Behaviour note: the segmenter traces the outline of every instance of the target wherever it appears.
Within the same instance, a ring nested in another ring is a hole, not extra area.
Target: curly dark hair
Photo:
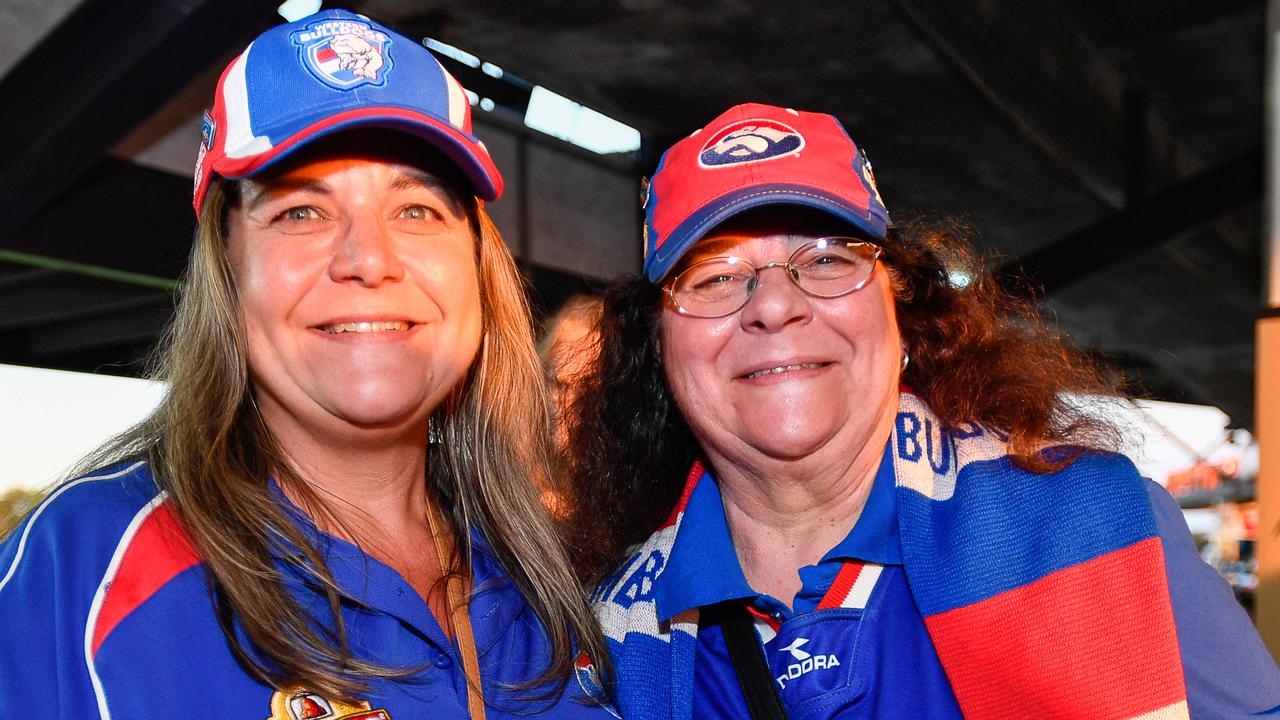
[[[1075,348],[1042,319],[1031,301],[1011,294],[984,269],[964,226],[954,221],[929,221],[891,228],[882,257],[893,287],[898,324],[912,359],[902,379],[948,426],[974,421],[1007,432],[1011,457],[1021,466],[1041,473],[1061,468],[1086,449],[1115,450],[1120,446],[1120,429],[1066,399],[1070,394],[1116,394],[1117,385],[1092,358]],[[657,337],[666,294],[643,277],[626,277],[606,288],[598,329],[599,361],[583,379],[581,391],[566,415],[570,443],[564,450],[562,482],[573,502],[564,530],[582,580],[594,583],[621,561],[628,546],[643,540],[671,513],[700,449],[673,398],[658,354]],[[1045,445],[1068,445],[1078,451],[1042,455]],[[964,285],[955,281],[961,275],[972,279]]]

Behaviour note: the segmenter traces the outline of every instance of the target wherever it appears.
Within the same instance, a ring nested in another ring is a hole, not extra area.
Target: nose
[[[757,270],[754,290],[740,313],[740,321],[743,328],[750,331],[777,332],[792,324],[804,324],[813,316],[809,297],[792,281],[790,268],[780,263],[774,263]],[[765,272],[776,269],[780,272]]]
[[[354,282],[371,288],[385,282],[394,282],[403,278],[404,268],[393,234],[374,217],[358,216],[350,219],[336,241],[329,270],[331,278],[336,282]]]

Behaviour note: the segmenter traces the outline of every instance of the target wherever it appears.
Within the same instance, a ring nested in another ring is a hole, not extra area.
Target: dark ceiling
[[[410,35],[434,36],[635,126],[647,140],[636,166],[637,178],[654,164],[658,151],[736,102],[761,101],[836,114],[874,160],[881,189],[897,220],[940,214],[965,221],[1000,273],[1023,268],[1063,331],[1112,362],[1158,398],[1217,404],[1243,426],[1253,423],[1253,324],[1261,305],[1262,84],[1264,5],[1260,0],[1149,0],[1144,3],[958,0],[866,0],[859,2],[677,2],[662,0],[546,2],[367,0],[349,5]],[[0,79],[7,110],[0,122],[0,362],[133,373],[172,304],[168,292],[100,268],[173,279],[183,263],[190,230],[188,179],[129,160],[129,139],[149,125],[176,126],[209,94],[214,73],[256,32],[274,23],[274,3],[244,0],[137,0],[125,15],[115,1],[86,0],[74,7]],[[573,279],[531,267],[545,298]]]

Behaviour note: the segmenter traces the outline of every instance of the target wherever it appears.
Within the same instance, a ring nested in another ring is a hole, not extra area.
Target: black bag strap
[[[742,600],[732,600],[705,607],[701,613],[704,625],[717,625],[721,628],[732,664],[743,692],[752,720],[787,720],[788,716],[774,687],[774,679],[771,674],[752,618]]]

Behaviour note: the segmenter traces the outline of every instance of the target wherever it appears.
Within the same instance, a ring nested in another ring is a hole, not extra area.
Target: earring
[[[904,352],[902,358],[901,367],[900,372],[905,372],[909,364],[910,360],[909,355]]]
[[[443,436],[434,416],[430,417],[429,416],[428,439],[429,444],[441,444],[443,441]]]

